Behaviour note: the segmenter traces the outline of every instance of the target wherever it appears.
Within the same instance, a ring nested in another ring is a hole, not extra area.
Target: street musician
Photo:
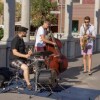
[[[84,71],[82,72],[86,73],[87,72],[86,65],[86,61],[87,61],[86,57],[88,57],[88,74],[91,75],[92,74],[91,70],[92,62],[92,58],[93,46],[93,42],[96,37],[95,29],[93,25],[91,24],[90,23],[90,17],[88,16],[87,15],[84,19],[84,23],[80,28],[80,40],[81,52],[83,56]]]

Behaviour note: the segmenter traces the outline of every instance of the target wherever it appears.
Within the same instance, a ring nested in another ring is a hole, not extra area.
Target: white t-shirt
[[[92,34],[92,36],[96,37],[96,34],[94,26],[90,24],[86,30],[86,33],[87,35]],[[85,33],[85,29],[86,27],[84,23],[80,28],[80,38],[81,36],[82,38]],[[93,39],[91,38],[89,38],[88,42],[93,44]]]
[[[45,45],[46,44],[42,41],[41,36],[41,35],[45,35],[45,31],[43,27],[41,26],[40,26],[37,31],[36,36],[35,48],[36,47],[44,47]]]

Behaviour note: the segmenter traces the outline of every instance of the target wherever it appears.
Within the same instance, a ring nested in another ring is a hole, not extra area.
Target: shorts
[[[35,51],[37,52],[41,52],[44,51],[45,47],[35,47]]]
[[[18,60],[13,60],[13,62],[12,60],[10,64],[11,66],[12,67],[17,68],[21,68],[21,65],[26,63],[22,62],[24,61]]]
[[[85,50],[81,50],[81,54],[84,55],[88,55],[93,53],[93,44],[90,44],[88,43]]]

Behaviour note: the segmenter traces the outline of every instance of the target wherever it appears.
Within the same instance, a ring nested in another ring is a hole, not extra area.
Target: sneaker
[[[87,73],[87,71],[83,71],[83,73]]]
[[[92,75],[92,72],[88,72],[88,75]]]
[[[27,85],[28,90],[32,90],[32,88],[33,90],[32,85]]]

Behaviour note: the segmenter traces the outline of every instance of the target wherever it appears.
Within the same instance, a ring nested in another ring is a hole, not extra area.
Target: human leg
[[[30,81],[29,72],[28,66],[23,62],[19,60],[15,60],[11,62],[11,66],[15,68],[22,69],[23,71],[23,75],[26,82],[27,86],[29,86],[31,85]],[[33,89],[30,87],[29,87],[29,89]]]
[[[86,64],[87,56],[88,55],[83,55],[83,60],[84,68],[84,72],[86,72],[86,68],[87,62]]]
[[[88,57],[88,72],[90,73],[91,72],[92,60],[92,54],[89,54]]]
[[[26,64],[22,64],[21,67],[21,68],[23,71],[23,75],[25,80],[27,84],[27,85],[31,85],[30,84],[29,71],[28,66]]]
[[[27,85],[28,89],[31,90],[32,88],[30,81],[29,73],[29,69],[27,65],[26,64],[22,64],[21,67],[21,68],[23,71],[23,75]]]
[[[93,44],[88,44],[88,49],[87,53],[88,57],[88,71],[89,75],[91,75],[91,71],[92,61],[92,56],[93,48]]]

